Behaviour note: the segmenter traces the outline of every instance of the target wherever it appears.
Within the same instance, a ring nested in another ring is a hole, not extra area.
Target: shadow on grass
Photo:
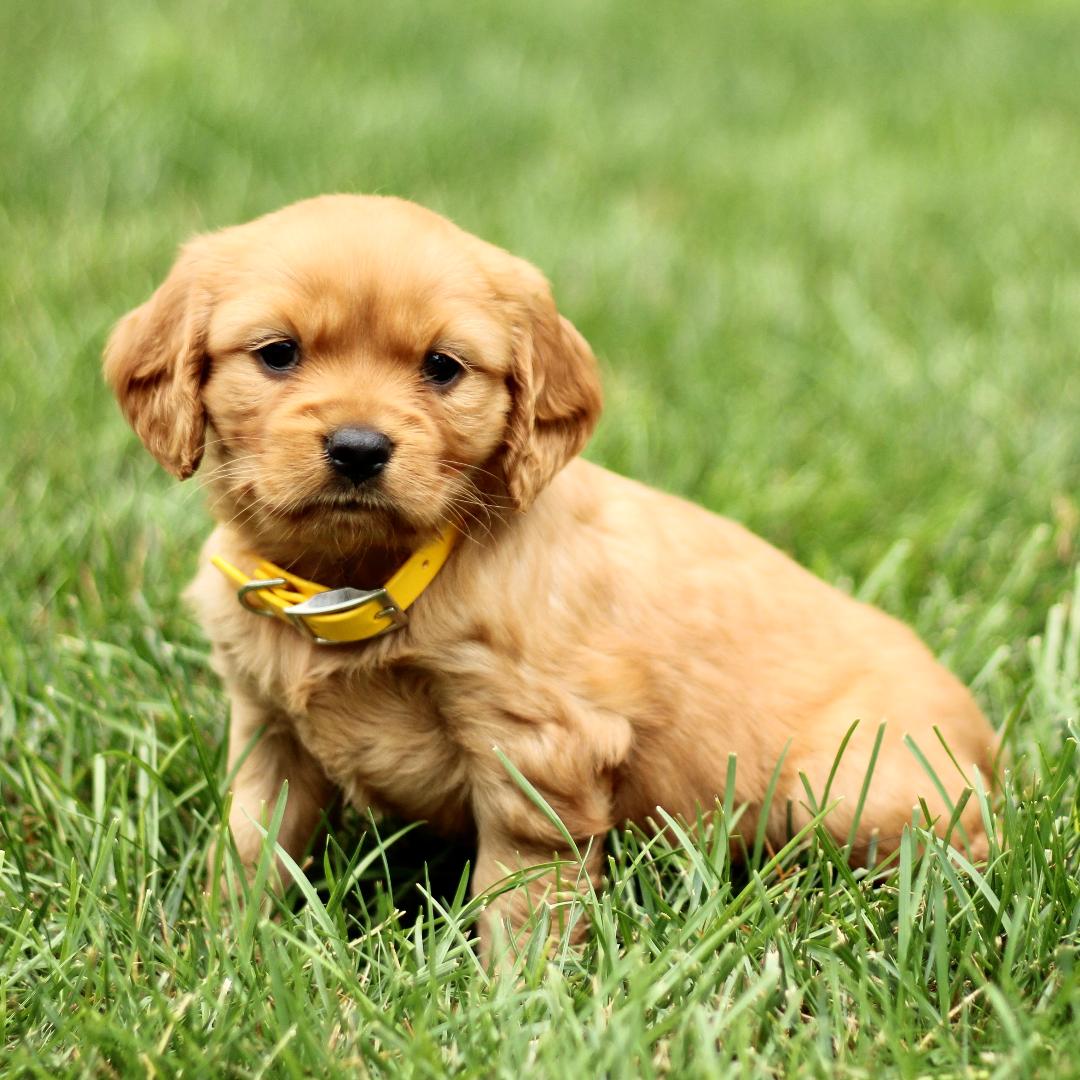
[[[448,838],[423,823],[412,823],[389,815],[374,823],[353,808],[337,806],[328,814],[327,829],[317,837],[306,865],[307,876],[323,903],[330,903],[336,887],[350,873],[356,876],[338,900],[352,938],[396,913],[401,924],[408,927],[428,914],[431,902],[447,911],[454,905],[454,899],[467,884],[475,854],[475,841],[470,837]],[[292,911],[299,912],[307,903],[299,887],[291,887],[287,899]],[[356,868],[366,863],[366,867],[357,873]]]

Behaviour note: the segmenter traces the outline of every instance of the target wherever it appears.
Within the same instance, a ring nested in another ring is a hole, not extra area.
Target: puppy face
[[[295,205],[254,222],[195,240],[184,249],[168,279],[149,301],[120,322],[106,349],[106,373],[130,421],[154,455],[180,478],[192,474],[205,453],[215,510],[256,536],[288,536],[301,545],[328,549],[421,536],[452,520],[465,526],[480,500],[503,500],[523,510],[563,464],[581,449],[599,415],[600,399],[595,360],[578,332],[557,314],[544,278],[528,264],[470,236],[435,214],[401,200],[335,195]]]

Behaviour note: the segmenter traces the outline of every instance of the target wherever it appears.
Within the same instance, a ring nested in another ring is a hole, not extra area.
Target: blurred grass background
[[[223,728],[224,700],[206,670],[201,636],[176,600],[208,525],[195,484],[178,489],[135,443],[99,378],[99,353],[110,324],[158,284],[182,239],[326,190],[381,192],[411,197],[538,264],[603,361],[609,405],[589,457],[740,519],[823,575],[907,618],[976,690],[998,725],[1021,706],[1014,748],[1056,747],[1078,700],[1067,607],[1080,533],[1080,183],[1080,13],[1069,3],[618,4],[607,0],[542,4],[162,3],[48,1],[7,8],[0,48],[0,522],[0,743],[8,868],[21,866],[10,903],[37,911],[35,929],[9,935],[0,991],[7,1046],[52,1047],[51,1067],[94,1070],[110,1058],[72,1055],[72,1032],[33,987],[46,970],[24,958],[28,940],[50,941],[49,919],[78,900],[69,872],[117,805],[132,828],[130,846],[176,886],[177,913],[197,903],[196,866],[215,813],[199,745],[212,761]],[[169,762],[152,780],[95,781],[101,752]],[[902,1060],[895,1043],[855,1061]],[[89,948],[106,951],[112,913]],[[160,836],[138,833],[160,811]]]

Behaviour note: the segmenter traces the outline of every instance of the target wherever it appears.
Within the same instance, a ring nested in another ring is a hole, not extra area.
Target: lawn
[[[665,1076],[1080,1075],[1080,828],[1076,746],[1080,686],[1080,82],[1076,67],[1080,11],[1054,3],[658,4],[601,2],[413,4],[43,0],[9,7],[0,52],[0,374],[0,1073],[6,1076]],[[208,525],[196,481],[176,486],[136,443],[101,382],[98,357],[110,324],[159,282],[182,238],[324,190],[377,191],[413,197],[539,265],[602,360],[609,400],[590,458],[738,518],[828,579],[912,622],[1006,732],[1009,768],[994,807],[1003,841],[981,873],[914,833],[887,872],[854,875],[824,834],[732,864],[725,839],[737,806],[707,828],[659,841],[624,832],[609,838],[609,888],[583,904],[594,926],[585,951],[526,956],[518,971],[491,978],[474,958],[465,885],[469,851],[346,812],[310,869],[310,886],[277,905],[213,900],[203,894],[205,853],[222,830],[224,697],[208,669],[204,639],[178,599]]]

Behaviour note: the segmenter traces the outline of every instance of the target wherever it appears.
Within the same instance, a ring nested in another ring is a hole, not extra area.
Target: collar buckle
[[[306,621],[309,616],[323,616],[349,612],[372,602],[382,605],[374,617],[389,620],[386,626],[370,636],[378,637],[403,627],[408,623],[408,615],[397,603],[386,589],[361,590],[350,587],[343,587],[317,593],[301,603],[284,608],[283,613],[291,623],[315,643],[321,645],[334,645],[343,643],[319,636]]]
[[[252,613],[261,617],[274,618],[274,612],[264,607],[257,606],[248,599],[251,595],[259,591],[288,585],[286,579],[279,577],[266,579],[259,579],[250,581],[240,587],[237,592],[237,598],[241,606]]]

